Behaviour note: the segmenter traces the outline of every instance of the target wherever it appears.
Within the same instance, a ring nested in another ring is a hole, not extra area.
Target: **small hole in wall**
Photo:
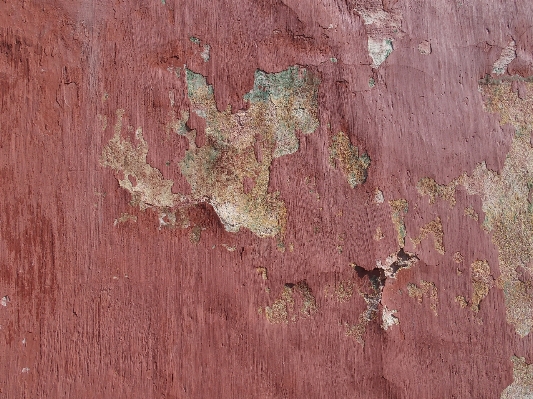
[[[245,176],[243,180],[243,189],[245,194],[249,194],[253,189],[255,186],[255,180],[247,176]]]

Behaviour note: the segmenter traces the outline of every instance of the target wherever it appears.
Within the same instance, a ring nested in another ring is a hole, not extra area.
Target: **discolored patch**
[[[233,114],[230,109],[221,112],[217,110],[212,86],[208,86],[204,77],[189,70],[186,71],[188,93],[192,111],[205,120],[207,143],[202,147],[196,147],[194,130],[188,134],[189,148],[181,164],[181,170],[191,187],[191,195],[194,200],[210,202],[227,231],[235,232],[244,227],[261,237],[283,235],[286,221],[286,208],[278,193],[269,193],[268,188],[271,164],[274,158],[294,153],[299,147],[296,130],[306,134],[312,133],[318,127],[316,95],[319,81],[303,68],[293,67],[279,73],[267,74],[261,71],[256,71],[254,87],[244,98],[250,103],[249,109]],[[254,186],[245,188],[245,178],[254,181]],[[259,146],[261,156],[255,155]]]
[[[116,123],[114,127],[114,135],[103,150],[100,162],[104,166],[110,167],[124,177],[117,177],[120,186],[131,193],[131,204],[143,210],[150,207],[161,208],[172,208],[179,199],[179,195],[172,193],[173,180],[164,179],[160,171],[147,163],[148,144],[144,139],[141,127],[135,131],[135,145],[121,136],[124,110],[116,110]]]
[[[429,203],[434,204],[436,199],[439,198],[449,202],[451,207],[452,207],[456,204],[455,193],[456,188],[459,183],[457,179],[452,181],[447,185],[439,185],[435,180],[431,178],[425,177],[420,180],[417,185],[417,189],[420,195],[425,195],[429,196]]]
[[[313,315],[317,310],[316,300],[311,290],[306,281],[301,281],[295,284],[289,283],[285,285],[279,298],[270,306],[265,306],[265,314],[268,321],[273,324],[293,322],[297,321],[299,317],[308,317]],[[296,299],[301,303],[301,308],[299,314],[295,309]]]
[[[477,260],[472,263],[471,268],[471,281],[472,285],[473,293],[471,304],[471,308],[473,312],[477,313],[479,311],[481,302],[487,295],[489,291],[494,285],[494,280],[490,272],[490,268],[488,262],[484,260]]]
[[[408,210],[408,203],[405,199],[389,200],[389,204],[391,208],[391,215],[392,221],[394,226],[397,231],[397,238],[399,247],[402,248],[405,246],[406,228],[405,229],[404,217]]]
[[[412,298],[416,299],[420,303],[422,303],[425,296],[429,300],[429,304],[430,308],[437,317],[438,313],[438,291],[434,283],[422,280],[421,279],[420,286],[412,283],[408,284],[407,287],[408,295]]]
[[[444,255],[445,251],[443,240],[444,234],[442,225],[440,217],[437,217],[436,219],[423,226],[420,230],[419,236],[411,240],[415,246],[420,244],[422,240],[424,240],[430,233],[433,237],[434,241],[434,247],[439,253]]]
[[[359,154],[359,149],[357,146],[353,146],[348,136],[343,132],[338,132],[333,138],[329,149],[330,153],[330,161],[333,165],[336,161],[338,166],[347,178],[349,186],[353,188],[365,182],[367,177],[367,171],[370,164],[370,159],[366,153]]]
[[[501,395],[501,399],[529,399],[533,397],[533,364],[527,364],[524,357],[511,356],[511,360],[513,364],[513,380],[512,384],[505,388]]]

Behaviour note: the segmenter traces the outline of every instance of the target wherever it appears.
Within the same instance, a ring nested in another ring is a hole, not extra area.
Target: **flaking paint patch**
[[[393,44],[394,36],[398,36],[402,25],[402,16],[394,10],[385,11],[382,0],[368,0],[355,7],[354,11],[360,15],[364,22],[366,31],[368,38],[368,52],[373,61],[372,68],[378,68],[393,51]]]
[[[402,248],[405,246],[406,229],[404,221],[405,214],[408,212],[408,203],[405,199],[389,200],[389,204],[391,208],[391,215],[392,221],[394,226],[397,231],[397,239],[399,247]]]
[[[393,314],[397,312],[397,310],[392,309],[388,310],[387,306],[383,306],[382,311],[382,323],[381,325],[384,330],[387,331],[395,325],[399,325],[399,319]]]
[[[258,70],[255,75],[254,88],[243,98],[251,103],[248,110],[233,114],[229,108],[221,113],[217,110],[212,86],[208,85],[204,77],[189,70],[186,71],[188,94],[193,112],[205,119],[207,143],[202,147],[196,148],[194,131],[188,132],[189,148],[181,164],[181,171],[191,186],[192,198],[196,201],[205,201],[211,204],[228,232],[237,232],[241,228],[247,228],[260,237],[283,235],[286,221],[286,208],[278,193],[269,193],[268,188],[271,164],[274,158],[294,153],[299,147],[296,130],[306,134],[312,133],[318,126],[317,111],[317,92],[319,81],[304,68],[292,67],[279,73],[268,74]],[[244,179],[254,181],[253,187],[245,193]],[[255,155],[256,146],[260,147],[261,157]]]
[[[493,68],[492,73],[498,75],[502,75],[507,72],[507,68],[510,63],[516,58],[516,44],[514,40],[511,40],[509,44],[504,48],[503,48],[499,59],[493,64]]]
[[[265,307],[265,315],[268,321],[273,324],[288,323],[297,321],[299,317],[308,317],[313,315],[317,310],[316,299],[306,281],[301,281],[295,284],[285,284],[282,292],[279,298],[271,305]],[[300,312],[295,312],[295,295],[299,296],[302,304],[301,307]]]
[[[331,165],[334,165],[336,160],[337,165],[342,171],[346,177],[351,188],[353,188],[365,182],[367,177],[367,171],[370,164],[370,157],[365,153],[359,154],[359,149],[357,146],[353,146],[345,132],[340,132],[333,136],[329,149]]]
[[[511,356],[511,361],[513,364],[513,380],[512,384],[505,388],[501,395],[501,399],[529,399],[533,398],[533,364],[527,364],[524,357]]]
[[[488,169],[484,163],[478,165],[471,175],[463,177],[463,183],[469,195],[480,195],[485,216],[483,227],[491,233],[491,237],[498,250],[498,257],[500,273],[499,280],[503,288],[508,322],[513,325],[520,336],[527,336],[533,327],[533,296],[532,281],[520,277],[519,269],[523,268],[531,273],[533,269],[530,261],[533,255],[533,207],[530,194],[533,187],[533,149],[530,143],[530,136],[533,129],[533,83],[525,82],[528,95],[522,98],[513,90],[509,81],[503,81],[496,84],[485,84],[480,87],[487,111],[500,114],[500,125],[511,124],[516,129],[510,150],[506,157],[503,168],[499,173]]]
[[[164,179],[160,171],[147,163],[148,145],[143,136],[141,127],[135,131],[135,145],[121,136],[124,110],[116,110],[116,123],[114,127],[114,135],[103,150],[100,162],[102,166],[110,167],[117,172],[123,174],[123,178],[117,177],[120,186],[131,193],[131,205],[138,206],[143,210],[151,207],[162,208],[172,208],[180,199],[179,195],[172,193],[173,180]]]
[[[490,268],[488,262],[485,260],[477,260],[472,263],[471,268],[471,280],[473,293],[472,297],[471,306],[472,311],[475,313],[479,312],[481,301],[487,296],[489,291],[494,285],[494,279],[490,272]]]
[[[440,217],[438,217],[432,221],[421,227],[419,236],[411,240],[416,247],[421,243],[421,241],[428,237],[430,233],[433,237],[435,250],[444,256],[445,250],[443,239],[444,239],[444,234],[442,224]]]
[[[379,311],[379,306],[382,296],[382,287],[374,289],[371,294],[360,293],[363,297],[367,306],[364,312],[359,317],[358,322],[354,325],[345,324],[346,332],[346,336],[354,337],[356,341],[364,347],[365,343],[364,338],[368,324],[369,324],[377,318]]]
[[[421,280],[419,287],[413,283],[409,283],[407,286],[408,295],[412,298],[416,299],[418,303],[423,303],[425,297],[429,301],[429,305],[435,316],[439,315],[438,314],[438,291],[434,283],[432,282]]]
[[[451,208],[456,204],[455,193],[456,188],[459,183],[459,180],[454,180],[447,185],[439,185],[435,180],[431,178],[425,177],[420,180],[417,185],[417,189],[420,195],[424,196],[425,195],[429,196],[429,203],[434,204],[437,198],[439,198],[449,202]]]

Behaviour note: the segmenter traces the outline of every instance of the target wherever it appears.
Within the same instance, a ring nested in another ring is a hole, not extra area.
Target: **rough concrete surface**
[[[533,3],[529,0],[361,0],[131,1],[1,0],[0,5],[0,353],[0,398],[532,398],[533,388]]]

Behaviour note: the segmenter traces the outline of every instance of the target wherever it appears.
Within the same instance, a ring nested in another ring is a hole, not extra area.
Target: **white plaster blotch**
[[[511,360],[513,364],[513,383],[504,389],[501,395],[501,399],[533,399],[533,364],[527,364],[524,357],[519,357],[513,356]]]
[[[4,306],[5,307],[7,306],[10,301],[10,300],[9,296],[5,296],[0,299],[0,305]]]
[[[514,40],[512,40],[507,47],[505,47],[502,51],[499,59],[493,64],[493,68],[492,73],[497,75],[501,75],[505,73],[509,64],[516,58],[516,44]]]
[[[379,67],[393,51],[392,39],[375,39],[371,37],[368,37],[368,48],[369,54],[373,61],[372,67],[375,68]]]
[[[397,310],[390,309],[390,310],[385,306],[383,306],[382,313],[382,328],[387,331],[389,329],[393,326],[399,324],[399,319],[393,314],[397,312]]]
[[[206,44],[203,46],[203,50],[201,54],[200,54],[202,59],[206,62],[209,60],[210,56],[210,46]]]
[[[374,203],[379,204],[385,203],[384,202],[384,196],[382,191],[378,188],[375,190],[374,197]]]

